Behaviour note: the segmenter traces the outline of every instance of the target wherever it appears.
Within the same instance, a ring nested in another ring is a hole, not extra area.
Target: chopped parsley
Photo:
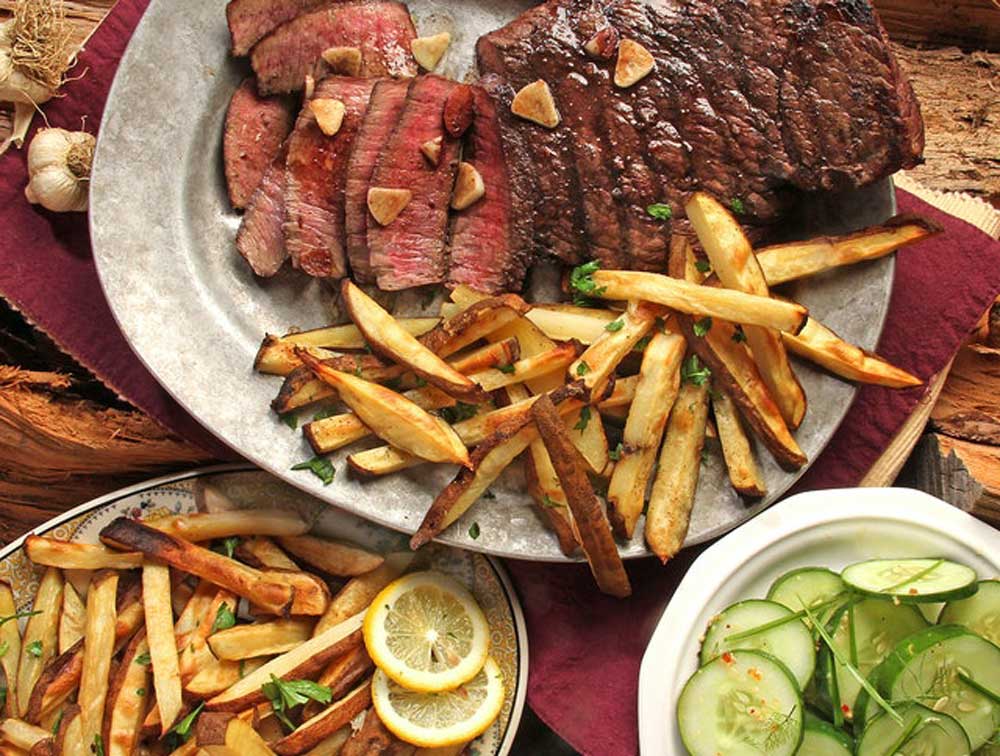
[[[296,430],[298,426],[298,417],[293,413],[289,413],[282,416],[282,420],[291,430]]]
[[[735,330],[731,338],[735,342],[740,343],[746,341],[746,336],[741,325],[736,325]]]
[[[0,617],[0,627],[9,622],[18,620],[25,617],[30,617],[41,613],[41,610],[24,610],[11,615]]]
[[[0,658],[6,655],[9,650],[9,642],[5,640],[0,645]]]
[[[222,542],[217,542],[211,549],[217,553],[222,554],[230,558],[233,558],[235,550],[240,542],[240,538],[235,536],[222,539]]]
[[[598,287],[593,279],[593,275],[600,267],[599,261],[594,260],[576,267],[571,271],[569,282],[574,298],[574,304],[581,306],[593,306],[592,297],[599,297],[605,292],[605,287]]]
[[[699,259],[694,262],[696,270],[702,273],[708,273],[711,269],[711,264],[707,260]]]
[[[549,495],[545,494],[542,501],[542,505],[547,508],[560,508],[564,507],[564,505],[552,499]]]
[[[182,743],[187,741],[191,734],[192,728],[196,720],[204,706],[204,702],[200,702],[198,706],[175,724],[167,733],[177,737]]]
[[[706,316],[694,322],[693,327],[694,334],[699,338],[703,337],[708,333],[712,326],[712,317]]]
[[[439,412],[440,417],[450,424],[453,424],[465,420],[475,416],[477,412],[478,406],[458,401],[454,406],[442,408]]]
[[[681,380],[686,383],[690,383],[696,386],[703,386],[711,376],[711,371],[707,366],[703,366],[697,356],[693,354],[682,364],[681,373]]]
[[[733,198],[730,203],[730,207],[735,214],[740,215],[745,214],[746,210],[744,203],[740,198]]]
[[[307,680],[296,680],[284,681],[272,674],[271,681],[262,685],[261,690],[265,697],[271,702],[275,715],[290,731],[295,729],[295,725],[288,718],[287,712],[297,706],[306,704],[310,700],[325,704],[332,700],[332,692],[329,687]]]
[[[360,356],[355,356],[355,368],[353,372],[356,377],[362,377],[363,373],[363,365],[362,360]]]
[[[591,418],[591,410],[589,406],[585,406],[580,410],[578,422],[574,425],[573,429],[583,432],[587,427]]]
[[[99,734],[95,734],[93,743],[91,746],[91,751],[97,756],[105,756],[105,751],[102,736]]]
[[[60,712],[53,725],[51,732],[55,735],[58,733],[60,727],[64,717],[65,713],[65,709],[61,709]],[[6,688],[3,689],[4,695],[4,703],[6,699]]]
[[[338,414],[337,410],[333,407],[327,407],[316,412],[313,416],[313,421],[318,421],[323,420]]]
[[[495,368],[503,373],[508,374],[514,374],[516,370],[516,366],[512,363],[503,365],[499,365]]]
[[[652,339],[652,335],[647,335],[638,340],[631,351],[635,352],[642,353],[646,348]]]
[[[575,371],[577,376],[583,376],[590,372],[590,366],[585,361],[581,360],[577,366]]]
[[[236,616],[232,610],[226,602],[222,602],[219,606],[211,629],[211,633],[231,628],[236,625]]]
[[[332,463],[329,459],[317,456],[311,459],[292,466],[291,470],[295,471],[302,470],[309,470],[321,480],[324,485],[328,485],[334,480],[335,474],[335,470]]]
[[[617,332],[621,330],[624,326],[624,321],[620,318],[606,324],[604,327],[604,330],[610,332]]]
[[[36,640],[27,645],[27,650],[28,654],[37,658],[42,657],[43,649],[41,640]]]
[[[133,659],[134,663],[144,666],[148,666],[151,662],[151,656],[148,651],[138,655]]]
[[[672,210],[669,205],[661,203],[655,203],[647,206],[646,211],[652,217],[658,220],[670,220],[672,216]]]
[[[481,533],[481,530],[478,522],[473,522],[468,531],[469,536],[473,539],[478,539]]]
[[[146,689],[144,688],[137,688],[135,691],[135,695],[138,697],[143,697],[146,693]]]
[[[609,452],[609,457],[612,461],[616,461],[620,460],[624,450],[623,445],[620,441],[615,448]]]

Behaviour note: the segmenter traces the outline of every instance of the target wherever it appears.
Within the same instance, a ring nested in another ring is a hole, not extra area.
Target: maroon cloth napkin
[[[531,662],[528,699],[535,712],[574,747],[588,756],[630,756],[637,752],[636,692],[639,665],[646,643],[672,591],[701,549],[689,549],[665,568],[653,560],[634,561],[628,566],[635,594],[625,602],[598,594],[586,567],[507,562],[522,597],[528,624]],[[91,257],[85,216],[52,214],[29,205],[22,194],[26,176],[24,152],[12,152],[0,159],[0,294],[117,392],[177,433],[225,459],[235,456],[182,410],[156,382],[130,350],[105,303]],[[972,227],[903,192],[898,192],[900,210],[926,215],[943,225],[946,233],[900,254],[891,307],[879,353],[926,380],[943,369],[1000,288],[1000,245]],[[864,387],[832,442],[797,486],[795,490],[856,485],[923,396],[923,389],[896,391]],[[126,44],[149,0],[121,0],[87,45],[78,69],[87,75],[66,87],[66,96],[45,106],[51,125],[77,129],[84,115],[91,131],[97,127],[112,78]]]

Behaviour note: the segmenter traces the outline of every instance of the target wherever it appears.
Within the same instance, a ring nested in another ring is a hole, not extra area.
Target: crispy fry
[[[568,556],[573,556],[579,545],[570,522],[570,514],[566,497],[542,440],[536,438],[530,445],[524,459],[527,488],[543,521],[548,523],[557,538],[562,552]]]
[[[73,543],[29,534],[24,543],[25,551],[29,559],[36,564],[67,569],[95,570],[100,569],[135,569],[142,565],[142,554],[137,552],[122,552],[109,549],[104,546],[95,544]]]
[[[189,696],[199,699],[205,699],[221,693],[240,680],[242,676],[250,673],[266,663],[267,658],[256,658],[236,661],[232,660],[212,660],[202,666],[191,679],[184,684],[184,692]]]
[[[102,530],[101,537],[105,542],[121,548],[131,548],[228,589],[251,600],[256,604],[282,617],[288,611],[298,614],[321,614],[327,606],[305,606],[293,601],[296,597],[290,585],[271,578],[266,574],[204,548],[187,542],[126,518],[118,518]]]
[[[608,490],[608,516],[617,535],[631,539],[645,501],[646,491],[666,424],[680,385],[680,368],[685,350],[685,340],[678,335],[657,333],[651,340],[644,353],[636,395],[629,412],[623,434],[621,455],[614,468]]]
[[[650,495],[644,531],[646,542],[657,556],[665,563],[679,551],[686,535],[701,465],[701,450],[704,442],[708,403],[708,383],[700,385],[682,383],[669,419],[658,468]]]
[[[811,317],[799,335],[782,334],[783,338],[790,351],[821,366],[833,373],[849,380],[895,388],[906,388],[921,385],[922,381],[915,376],[895,366],[876,355],[842,340],[832,331]]]
[[[75,588],[67,581],[64,585],[62,608],[59,624],[58,637],[58,650],[61,655],[84,636],[86,617],[86,609]]]
[[[353,731],[351,727],[348,725],[335,732],[315,745],[313,748],[306,752],[306,756],[339,756],[344,745],[351,736]]]
[[[394,446],[431,461],[469,465],[468,451],[454,432],[441,418],[431,415],[399,394],[376,384],[328,368],[304,354],[302,359],[321,379],[337,388],[343,400],[374,433]]]
[[[514,294],[504,294],[495,297],[477,296],[476,300],[468,303],[461,312],[445,321],[421,338],[421,342],[433,352],[442,356],[448,356],[480,339],[487,339],[491,341],[499,341],[518,335],[510,333],[501,333],[531,309],[522,298]],[[526,345],[524,340],[518,338],[524,356],[529,356],[534,352],[525,352]]]
[[[21,653],[21,637],[19,628],[16,620],[11,620],[0,626],[0,643],[6,648],[6,652],[0,658],[0,666],[5,678],[6,698],[3,710],[0,714],[7,716],[16,716],[20,713],[18,709],[17,682],[18,664]],[[9,617],[15,615],[17,611],[13,592],[9,583],[4,580],[0,580],[0,616]]]
[[[237,717],[229,722],[225,732],[225,745],[240,756],[273,756],[273,752],[266,742],[248,723]]]
[[[58,620],[62,602],[63,578],[58,569],[49,567],[42,576],[33,605],[33,610],[38,613],[31,616],[28,620],[22,641],[16,688],[19,716],[24,717],[28,710],[29,699],[45,665],[56,654],[58,638]]]
[[[767,327],[794,333],[802,327],[808,314],[804,307],[737,291],[708,287],[654,273],[629,271],[599,270],[593,273],[594,284],[602,297],[609,299],[639,299],[660,304],[676,311],[701,317],[705,316]]]
[[[23,750],[28,751],[41,741],[52,738],[52,734],[41,728],[19,719],[11,717],[4,719],[0,726],[0,734],[5,742]]]
[[[288,557],[286,553],[271,539],[266,537],[256,537],[248,539],[243,539],[237,547],[235,554],[242,560],[258,568],[285,570],[294,571],[298,570],[298,565]]]
[[[222,660],[240,660],[259,656],[276,655],[293,649],[311,636],[314,622],[300,619],[282,619],[262,623],[236,626],[216,632],[208,637],[208,643],[215,656]]]
[[[768,284],[772,286],[785,282],[812,275],[837,267],[882,257],[904,246],[940,233],[942,229],[930,220],[912,215],[898,215],[881,225],[873,226],[845,236],[817,238],[799,242],[793,242],[766,247],[757,251],[757,257]]]
[[[341,290],[342,300],[351,318],[358,327],[373,350],[399,364],[404,365],[429,382],[452,396],[474,403],[484,400],[483,392],[467,377],[457,371],[398,324],[393,317],[347,278],[343,280]]]
[[[293,732],[275,743],[273,747],[274,751],[281,756],[296,756],[314,747],[332,734],[351,722],[354,717],[371,705],[370,680],[362,684],[315,716],[303,723]]]
[[[637,343],[653,329],[657,316],[662,313],[657,307],[639,305],[630,307],[621,317],[622,327],[614,331],[605,331],[568,369],[569,380],[581,378],[594,397],[601,397],[610,378],[624,357],[630,353]]]
[[[179,615],[174,627],[175,636],[179,650],[187,645],[192,634],[204,620],[205,616],[211,613],[211,607],[218,591],[218,587],[206,580],[199,580],[195,589]]]
[[[576,358],[580,351],[578,342],[570,341],[557,345],[548,350],[520,360],[507,366],[504,370],[497,368],[479,372],[469,377],[486,391],[493,391],[509,385],[525,382],[564,369]]]
[[[687,203],[685,211],[719,279],[727,288],[763,297],[770,296],[767,282],[751,246],[736,219],[716,200],[703,192],[696,192]],[[762,377],[789,427],[794,430],[802,423],[807,405],[805,394],[792,369],[779,332],[773,329],[748,324],[745,328],[746,339]],[[685,237],[675,236],[671,243],[689,246]]]
[[[372,671],[374,664],[369,656],[365,647],[361,645],[349,651],[342,656],[332,661],[317,679],[318,684],[331,688],[332,700],[337,700],[345,695],[362,679]],[[324,705],[316,701],[310,701],[303,708],[303,719],[309,719],[322,711]]]
[[[293,536],[308,532],[309,526],[297,513],[285,510],[241,509],[228,512],[184,514],[164,517],[147,521],[146,524],[177,537],[193,542],[199,542],[235,536]]]
[[[244,677],[225,691],[206,702],[206,708],[210,711],[243,711],[247,707],[265,700],[261,687],[266,682],[270,681],[272,674],[281,679],[311,679],[333,659],[362,644],[362,627],[364,612],[360,613],[301,644],[296,648],[273,659]]]
[[[83,724],[80,707],[75,704],[68,704],[64,710],[56,738],[56,752],[62,756],[91,756],[90,744],[85,743],[82,736]]]
[[[200,746],[215,745],[225,745],[226,730],[230,722],[236,719],[237,715],[231,712],[205,712],[195,721],[194,737]]]
[[[380,566],[384,560],[382,556],[354,544],[322,538],[310,535],[279,538],[279,543],[290,553],[317,568],[331,575],[350,577],[366,573]]]
[[[130,756],[135,753],[141,726],[152,691],[151,686],[150,665],[138,663],[136,659],[150,650],[144,633],[137,633],[129,644],[112,679],[102,731],[106,756]]]
[[[160,730],[163,735],[173,727],[183,708],[181,677],[170,600],[170,584],[169,567],[164,564],[147,562],[144,566],[142,576],[145,619],[150,656],[152,661],[154,687],[156,694],[156,702],[160,717]]]
[[[586,474],[586,464],[572,443],[555,406],[546,394],[532,405],[532,416],[551,459],[576,524],[583,550],[599,588],[604,592],[619,597],[630,596],[631,589],[606,516]]]
[[[525,317],[541,330],[547,337],[559,341],[574,339],[586,345],[591,344],[604,334],[608,324],[620,318],[620,313],[614,311],[594,308],[583,308],[561,304],[551,305],[539,304],[532,307]]]
[[[212,598],[198,618],[198,625],[182,639],[177,636],[177,647],[179,656],[178,665],[182,684],[195,676],[197,672],[212,662],[215,658],[207,641],[216,628],[217,617],[224,616],[227,612],[235,614],[238,602],[235,594],[225,589],[217,589],[213,586]]]
[[[333,598],[328,608],[315,627],[313,635],[319,635],[356,614],[366,609],[377,594],[406,570],[413,559],[413,555],[407,552],[387,554],[381,565],[370,571],[352,578],[341,589]]]
[[[116,616],[115,605],[119,574],[109,571],[96,575],[87,594],[85,636],[83,662],[78,699],[81,706],[82,734],[85,743],[93,744],[102,733],[115,637]],[[169,597],[169,581],[167,587],[167,597]],[[145,614],[149,615],[148,603]]]
[[[766,492],[766,486],[758,467],[750,440],[746,434],[732,399],[725,392],[717,391],[711,396],[717,430],[730,481],[734,489],[743,496],[750,498],[761,498]]]
[[[603,475],[608,468],[610,462],[608,442],[604,429],[603,422],[600,412],[597,408],[590,406],[585,406],[564,416],[564,423],[574,445],[581,454],[588,465],[588,469],[595,475]]]

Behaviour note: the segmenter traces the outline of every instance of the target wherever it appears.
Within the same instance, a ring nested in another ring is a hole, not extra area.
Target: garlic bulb
[[[85,211],[88,206],[88,186],[95,144],[94,136],[85,132],[72,132],[57,128],[46,128],[38,131],[30,144],[28,152],[29,182],[24,192],[29,202],[40,205],[53,212]]]
[[[37,105],[48,101],[54,96],[55,90],[28,75],[21,67],[15,64],[12,45],[14,41],[14,18],[0,24],[0,101],[17,102],[32,105]]]

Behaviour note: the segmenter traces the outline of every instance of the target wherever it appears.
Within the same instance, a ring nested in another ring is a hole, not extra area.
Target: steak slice
[[[309,107],[303,107],[290,137],[286,165],[285,207],[286,213],[284,232],[287,247],[294,266],[313,276],[339,279],[346,275],[346,262],[344,250],[344,198],[345,172],[353,140],[363,118],[375,80],[349,77],[329,77],[316,84],[314,98],[331,98],[341,100],[347,109],[340,130],[332,136],[323,135]]]
[[[223,141],[224,166],[229,196],[232,206],[237,209],[244,208],[292,128],[294,118],[290,103],[283,98],[258,96],[253,78],[246,78],[233,94],[227,111]]]
[[[358,47],[362,53],[362,76],[414,76],[418,71],[409,46],[416,34],[408,10],[403,3],[386,0],[370,0],[366,2],[342,2],[299,16],[277,28],[254,47],[251,54],[251,64],[257,76],[259,90],[265,94],[296,91],[303,88],[306,75],[311,73],[322,52],[333,46]]]
[[[370,266],[366,232],[368,223],[367,192],[379,157],[383,153],[403,110],[412,79],[385,79],[379,81],[373,89],[363,121],[355,138],[346,173],[345,200],[345,215],[346,249],[353,277],[358,283],[374,284],[375,278]]]
[[[285,215],[284,193],[285,187],[285,163],[287,152],[287,141],[281,147],[270,163],[248,204],[236,237],[236,248],[257,276],[270,277],[276,274],[288,257],[283,230]]]
[[[478,291],[492,293],[521,289],[525,272],[532,255],[532,225],[531,198],[535,190],[530,173],[518,171],[518,161],[507,160],[499,110],[509,106],[509,96],[505,96],[502,83],[495,77],[488,77],[473,87],[475,116],[466,144],[464,159],[474,165],[482,176],[486,191],[484,197],[474,204],[452,215],[451,230],[449,284],[465,284]]]
[[[413,198],[395,220],[385,227],[370,221],[366,227],[370,264],[381,290],[397,290],[442,282],[447,274],[446,239],[449,206],[457,167],[460,143],[445,134],[442,117],[444,102],[457,83],[435,75],[425,75],[416,79],[409,90],[404,108],[397,125],[379,159],[372,177],[371,186],[410,189]],[[421,144],[439,137],[443,138],[438,166],[431,166],[420,151]]]
[[[304,13],[308,12],[336,0],[230,0],[226,7],[226,14],[232,42],[232,55],[237,56],[245,56],[256,43],[274,29]]]

